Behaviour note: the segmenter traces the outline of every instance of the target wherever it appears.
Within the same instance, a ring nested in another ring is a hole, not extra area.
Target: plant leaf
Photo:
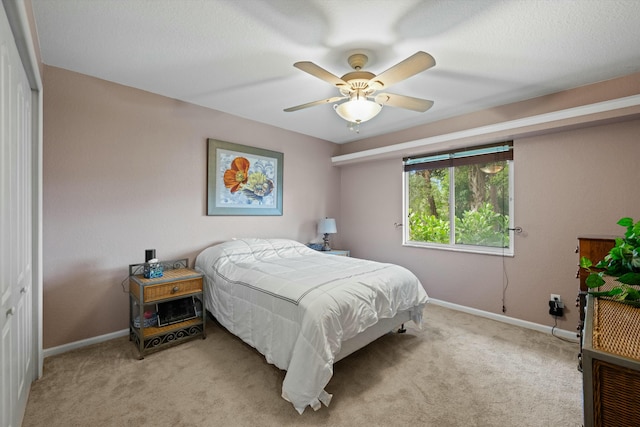
[[[602,286],[605,282],[601,275],[596,273],[591,273],[586,279],[585,283],[588,288],[594,288]]]
[[[627,296],[624,298],[627,300],[640,300],[640,291],[639,291],[636,289],[631,287],[627,287],[626,292],[627,290]]]
[[[623,217],[625,218],[621,218],[617,223],[619,225],[624,227],[628,227],[633,226],[633,219],[629,217]]]
[[[622,243],[620,243],[615,246],[615,247],[611,249],[610,253],[612,261],[613,260],[621,260],[623,257],[623,252]]]
[[[605,296],[610,297],[617,296],[623,293],[623,290],[620,288],[616,288],[606,291],[589,291],[589,294],[595,296]]]
[[[640,273],[629,272],[622,275],[617,279],[616,280],[622,283],[630,285],[640,285]]]
[[[584,256],[580,258],[580,267],[583,268],[587,268],[587,269],[593,266],[593,264],[591,260]]]

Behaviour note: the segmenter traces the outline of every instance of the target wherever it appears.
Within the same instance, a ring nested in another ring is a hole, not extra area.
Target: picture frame
[[[266,215],[275,216],[283,214],[283,153],[214,139],[207,139],[207,215],[211,216],[222,215]]]

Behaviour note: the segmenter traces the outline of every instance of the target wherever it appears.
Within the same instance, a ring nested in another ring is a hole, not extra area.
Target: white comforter
[[[412,320],[421,326],[423,309],[428,297],[417,277],[403,267],[353,258],[323,254],[294,241],[282,239],[238,239],[207,248],[196,259],[196,269],[205,275],[205,306],[223,326],[262,353],[268,362],[287,372],[283,383],[282,397],[291,402],[301,415],[308,404],[317,410],[321,402],[328,406],[331,396],[323,390],[332,376],[334,359],[340,350],[342,342],[351,338],[373,325],[380,319],[394,317],[399,311],[412,310]]]

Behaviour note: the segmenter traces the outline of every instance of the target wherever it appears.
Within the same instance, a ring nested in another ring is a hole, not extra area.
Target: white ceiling
[[[374,136],[498,105],[522,100],[640,71],[640,0],[32,0],[43,63],[71,70],[338,143]],[[393,86],[390,92],[433,100],[436,104],[425,114],[386,106],[376,118],[362,124],[359,135],[349,129],[328,104],[286,114],[284,108],[339,95],[337,88],[293,67],[294,62],[308,60],[340,77],[350,70],[346,57],[355,52],[364,52],[371,58],[365,69],[378,74],[421,49],[436,59],[436,66]]]

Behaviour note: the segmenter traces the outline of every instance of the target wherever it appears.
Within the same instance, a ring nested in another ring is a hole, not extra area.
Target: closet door
[[[0,98],[0,305],[0,427],[19,426],[22,419],[33,375],[34,364],[32,312],[32,206],[31,91],[4,9],[0,8]]]

